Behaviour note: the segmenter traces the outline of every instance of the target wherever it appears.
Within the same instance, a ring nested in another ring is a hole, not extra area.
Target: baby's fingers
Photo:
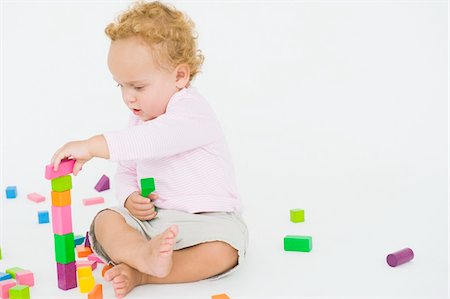
[[[79,172],[80,171],[82,170],[82,166],[86,163],[86,160],[76,160],[74,165],[73,172],[74,176],[76,176]]]
[[[147,197],[150,198],[152,201],[158,199],[159,197],[157,194],[153,193],[152,193]]]

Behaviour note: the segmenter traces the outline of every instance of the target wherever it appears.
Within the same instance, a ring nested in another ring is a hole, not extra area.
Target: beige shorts
[[[233,212],[218,212],[190,213],[173,210],[158,209],[157,217],[149,221],[142,221],[132,216],[126,208],[118,206],[107,209],[117,212],[123,216],[127,224],[138,231],[148,239],[151,239],[165,230],[169,227],[174,224],[178,225],[179,229],[174,250],[178,250],[205,242],[218,241],[226,242],[238,251],[238,265],[228,271],[208,279],[218,279],[227,275],[235,271],[244,261],[248,244],[248,231],[246,226],[240,215]],[[108,263],[115,264],[106,253],[96,239],[94,226],[95,218],[92,222],[89,234],[91,246],[95,254]]]

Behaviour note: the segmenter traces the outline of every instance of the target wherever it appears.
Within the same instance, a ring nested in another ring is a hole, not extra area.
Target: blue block
[[[83,244],[85,239],[85,236],[81,235],[76,235],[74,238],[74,240],[75,246]]]
[[[38,218],[39,224],[45,223],[49,223],[49,212],[47,211],[38,211]]]
[[[6,197],[9,198],[16,198],[17,196],[17,187],[15,186],[8,186],[6,189]]]
[[[6,280],[8,279],[12,279],[12,276],[8,273],[0,272],[0,281]]]

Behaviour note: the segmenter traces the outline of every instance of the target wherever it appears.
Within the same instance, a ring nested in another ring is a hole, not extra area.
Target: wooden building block
[[[16,273],[16,278],[17,284],[21,285],[25,285],[31,287],[35,285],[34,279],[34,275],[31,271],[27,270],[23,270],[25,271],[20,271]]]
[[[12,299],[30,299],[30,293],[29,286],[19,285],[17,285],[9,289],[9,298]]]
[[[72,189],[72,179],[70,175],[66,175],[66,176],[59,177],[51,180],[52,191],[61,192],[63,192]]]
[[[56,262],[63,264],[66,264],[75,261],[74,242],[74,237],[73,233],[69,233],[69,234],[62,235],[54,234],[55,254]]]
[[[109,264],[107,265],[105,265],[102,270],[102,277],[104,277],[105,273],[110,269],[114,267],[113,265]]]
[[[310,236],[302,236],[288,235],[284,237],[284,251],[289,251],[310,252],[312,248],[312,237]]]
[[[56,234],[60,235],[64,235],[73,232],[72,223],[72,216],[71,205],[66,205],[68,206],[53,206],[51,207],[52,215],[52,222],[53,232]]]
[[[8,279],[6,280],[0,281],[0,298],[5,299],[5,298],[9,298],[9,289],[15,286],[16,286],[16,281],[13,279]]]
[[[41,224],[49,223],[50,222],[49,219],[49,212],[47,211],[38,211],[38,223]]]
[[[77,260],[76,263],[77,269],[81,267],[85,267],[87,266],[91,267],[92,270],[95,270],[97,267],[97,263],[96,261],[86,260]]]
[[[89,247],[85,247],[84,245],[78,245],[77,247],[76,245],[77,257],[79,258],[88,257],[91,253],[92,255],[92,251]]]
[[[53,169],[53,164],[46,165],[45,172],[45,178],[49,180],[55,178],[64,176],[72,173],[75,161],[76,160],[70,159],[61,160],[58,170],[56,173]]]
[[[144,197],[146,197],[155,190],[155,183],[154,178],[143,178],[140,180],[141,188],[141,195]]]
[[[72,289],[77,287],[76,266],[75,262],[71,262],[66,264],[57,263],[58,288],[62,290],[67,290]]]
[[[10,274],[12,278],[12,279],[16,279],[16,273],[22,271],[23,271],[25,270],[19,267],[14,267],[6,269],[6,273]]]
[[[12,279],[12,278],[11,274],[2,272],[0,272],[0,281],[9,280],[7,279]]]
[[[92,290],[92,291],[88,293],[88,299],[103,299],[103,295],[102,284],[97,284]]]
[[[80,277],[78,280],[79,285],[81,294],[82,293],[86,293],[91,292],[95,285],[95,281],[93,276],[92,275],[88,277]]]
[[[5,189],[6,194],[6,198],[10,199],[12,198],[16,198],[17,196],[17,187],[15,186],[7,186],[6,191]]]
[[[110,189],[110,181],[108,176],[104,175],[102,175],[102,176],[94,188],[99,192],[101,192]]]
[[[230,297],[228,295],[224,294],[217,294],[219,295],[214,295],[210,298],[215,299],[230,299]]]
[[[54,206],[64,206],[71,205],[71,195],[70,190],[65,190],[67,191],[59,192],[53,191],[51,192],[52,204]]]
[[[93,198],[87,198],[82,200],[83,204],[83,205],[88,206],[86,205],[91,205],[104,203],[104,198],[102,197],[95,197]]]
[[[44,196],[34,192],[35,193],[31,193],[27,195],[27,198],[32,201],[38,203],[45,201],[45,197]]]

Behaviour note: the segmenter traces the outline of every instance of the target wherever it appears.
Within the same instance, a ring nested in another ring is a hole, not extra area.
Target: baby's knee
[[[210,248],[211,252],[214,257],[214,263],[217,263],[219,267],[223,269],[224,271],[232,268],[237,265],[238,261],[238,251],[228,243],[220,241],[210,242]]]
[[[109,228],[113,225],[119,221],[125,221],[123,217],[118,213],[109,209],[105,209],[105,210],[99,212],[96,216],[93,222],[95,230],[95,233]]]

